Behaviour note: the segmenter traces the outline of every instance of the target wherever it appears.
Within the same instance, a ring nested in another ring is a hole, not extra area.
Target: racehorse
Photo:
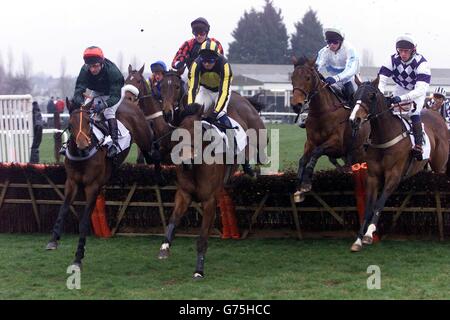
[[[134,70],[130,64],[128,70],[128,75],[125,80],[125,84],[132,85],[139,90],[138,103],[140,108],[144,114],[146,119],[150,124],[155,134],[155,138],[164,162],[169,163],[171,162],[170,157],[170,136],[173,130],[173,128],[164,120],[161,103],[154,98],[148,85],[143,75],[145,65],[142,66],[140,70]]]
[[[53,230],[51,239],[47,245],[46,250],[56,250],[61,236],[65,217],[78,192],[79,186],[85,191],[86,205],[79,221],[79,241],[73,264],[81,268],[85,250],[86,238],[90,229],[90,217],[101,189],[108,181],[115,167],[124,161],[130,149],[128,148],[119,153],[115,159],[106,158],[107,148],[102,146],[93,132],[94,121],[91,117],[90,103],[79,108],[72,105],[70,101],[66,98],[66,104],[70,112],[69,123],[69,130],[71,134],[64,164],[67,177],[65,184],[65,195],[63,204],[60,209]],[[117,111],[117,119],[130,131],[132,142],[136,143],[143,152],[147,162],[152,162],[152,156],[155,152],[152,148],[152,143],[154,138],[152,130],[147,124],[141,110],[127,99],[123,99]],[[106,132],[107,128],[102,128]]]
[[[348,120],[351,111],[342,104],[339,99],[323,81],[315,65],[315,61],[304,58],[298,59],[293,56],[294,71],[292,75],[293,95],[291,101],[291,105],[298,114],[303,105],[309,103],[309,111],[306,123],[306,130],[307,138],[305,143],[303,156],[299,160],[297,187],[295,197],[297,202],[303,201],[305,193],[312,189],[312,175],[318,159],[323,155],[327,155],[330,159],[345,158],[347,167],[354,162],[363,162],[365,157],[364,145],[367,140],[369,131],[368,126],[364,126],[357,132],[352,129]]]
[[[378,220],[388,198],[396,189],[401,181],[416,174],[424,169],[428,161],[433,171],[437,173],[445,173],[449,150],[448,137],[445,123],[442,117],[436,112],[424,109],[421,113],[421,118],[430,141],[431,152],[428,160],[419,161],[414,159],[411,154],[412,144],[409,137],[410,135],[399,117],[393,114],[390,99],[385,97],[378,87],[379,78],[371,82],[361,83],[357,80],[358,88],[355,94],[356,103],[350,118],[353,126],[358,129],[365,122],[370,122],[371,131],[370,135],[371,139],[366,158],[368,165],[368,173],[366,191],[366,198],[365,217],[356,240],[351,247],[351,251],[356,252],[362,249],[363,244],[371,244],[373,240],[373,234],[377,228]],[[378,198],[378,189],[383,184],[381,195]]]
[[[170,247],[173,241],[175,234],[175,230],[182,217],[186,212],[192,201],[201,202],[203,213],[200,235],[197,241],[197,258],[196,269],[194,273],[194,279],[200,279],[204,277],[204,265],[208,242],[208,236],[212,229],[216,214],[217,198],[224,187],[228,179],[237,168],[237,164],[226,164],[225,160],[221,162],[195,164],[194,160],[197,154],[201,152],[211,144],[211,142],[202,141],[201,150],[197,150],[195,143],[191,140],[188,144],[183,140],[184,146],[181,150],[180,157],[184,163],[176,165],[177,187],[175,198],[175,207],[170,218],[165,238],[160,248],[158,259],[165,259],[169,257],[170,253]],[[194,124],[202,120],[203,112],[203,106],[196,104],[192,104],[187,108],[182,110],[179,116],[180,122],[177,130],[186,130],[193,137],[200,135],[195,129]],[[186,161],[194,165],[185,165]]]

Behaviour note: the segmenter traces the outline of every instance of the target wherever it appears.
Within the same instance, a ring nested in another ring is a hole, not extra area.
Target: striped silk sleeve
[[[219,93],[217,105],[216,104],[215,111],[216,113],[220,113],[224,107],[225,106],[230,94],[230,89],[232,78],[232,74],[230,66],[228,63],[225,63],[223,67],[223,75],[219,89]]]
[[[177,52],[172,62],[172,68],[176,68],[176,64],[180,61],[183,62],[186,60],[188,53],[189,49],[189,45],[187,41],[185,42],[184,42]]]
[[[188,104],[191,104],[195,102],[195,99],[199,88],[200,74],[198,65],[196,61],[194,61],[189,72],[189,83],[188,100]]]

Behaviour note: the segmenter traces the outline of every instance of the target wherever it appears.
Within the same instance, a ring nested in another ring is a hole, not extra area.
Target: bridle
[[[319,75],[313,69],[312,74],[314,75],[314,79],[315,83],[313,87],[315,87],[309,93],[307,92],[302,88],[294,86],[293,88],[293,92],[298,91],[302,93],[305,97],[303,104],[308,104],[322,89],[326,87],[326,86],[320,87],[321,81]],[[303,68],[307,68],[309,67],[303,66],[296,66],[295,69]]]
[[[83,123],[83,118],[82,114],[80,114],[79,117],[79,127],[78,132],[75,138],[75,143],[78,144],[78,138],[79,140],[80,136],[84,136],[86,139],[89,145],[91,145],[91,137],[84,133],[82,129]],[[81,108],[74,111],[72,112],[74,113],[86,113],[89,115],[90,115],[90,111]]]

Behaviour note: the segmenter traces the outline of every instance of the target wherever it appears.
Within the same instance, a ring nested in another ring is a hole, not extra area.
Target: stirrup
[[[423,150],[421,145],[415,145],[412,150],[413,157],[420,161],[423,160]]]
[[[59,151],[58,153],[61,155],[65,156],[66,154],[67,147],[66,146],[62,146]]]
[[[116,156],[119,152],[120,148],[115,144],[112,144],[110,148],[109,148],[107,153],[107,157],[112,158]]]

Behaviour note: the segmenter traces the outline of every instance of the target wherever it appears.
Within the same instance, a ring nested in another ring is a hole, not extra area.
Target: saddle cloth
[[[429,159],[431,151],[430,139],[429,138],[425,131],[424,125],[422,122],[422,128],[424,140],[423,147],[422,145],[423,151],[423,160]],[[411,124],[408,120],[401,116],[397,114],[398,117],[402,120],[404,125],[407,130],[411,132],[412,129]],[[411,149],[415,144],[414,137],[411,133],[410,138],[412,145]]]
[[[246,133],[240,124],[236,121],[230,117],[228,117],[233,127],[237,127],[237,129],[233,129],[235,136],[234,150],[229,150],[231,149],[231,145],[227,135],[222,131],[214,125],[206,121],[202,121],[202,125],[205,130],[212,129],[214,130],[215,134],[221,137],[223,143],[217,143],[214,149],[215,153],[220,153],[233,152],[234,156],[240,153],[244,150],[247,145],[247,137]],[[204,135],[205,140],[211,140],[212,132],[206,131],[205,136]]]
[[[129,148],[131,145],[131,135],[128,129],[118,120],[117,120],[119,132],[118,141],[120,147],[122,151]],[[100,129],[95,125],[93,125],[93,131],[101,146],[106,146],[109,148],[113,143],[112,139],[110,135],[104,135]]]

